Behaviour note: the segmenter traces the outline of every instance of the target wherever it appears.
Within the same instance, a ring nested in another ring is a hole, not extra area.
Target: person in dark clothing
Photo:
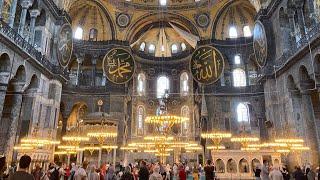
[[[295,168],[295,172],[293,174],[293,178],[294,176],[295,180],[305,180],[306,178],[306,177],[302,171],[300,167],[296,166]]]
[[[254,176],[256,180],[260,180],[261,179],[260,174],[261,176],[261,169],[258,165],[253,171],[254,171],[254,175],[256,176]]]
[[[146,163],[145,161],[141,161],[140,164],[140,169],[138,174],[139,176],[139,180],[148,180],[149,178],[149,172],[147,168]]]
[[[120,180],[134,180],[134,177],[131,172],[131,168],[132,167],[129,166],[125,167],[124,173],[121,177]]]
[[[21,157],[19,163],[19,170],[14,173],[9,179],[12,180],[34,180],[34,178],[30,173],[29,175],[28,171],[31,161],[31,157],[27,155],[25,155]]]
[[[207,160],[207,165],[204,167],[205,175],[206,180],[214,180],[215,176],[215,172],[214,171],[215,169],[213,165],[212,166],[212,162],[211,160]]]
[[[290,180],[290,175],[288,171],[287,167],[283,167],[281,173],[282,171],[283,179],[286,180]]]

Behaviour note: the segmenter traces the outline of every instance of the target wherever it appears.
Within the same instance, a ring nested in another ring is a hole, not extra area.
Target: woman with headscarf
[[[96,169],[95,165],[91,165],[89,169],[88,178],[88,180],[99,180],[99,175],[96,171]]]

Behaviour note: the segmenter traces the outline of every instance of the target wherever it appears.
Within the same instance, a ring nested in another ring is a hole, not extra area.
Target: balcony
[[[39,64],[43,67],[45,68],[52,73],[55,74],[61,75],[64,79],[68,79],[68,75],[66,71],[59,66],[53,64],[44,56],[38,51],[28,42],[15,30],[13,29],[6,23],[2,20],[0,20],[0,33],[6,38],[13,44],[19,48],[31,57],[31,59],[35,60],[37,64]]]

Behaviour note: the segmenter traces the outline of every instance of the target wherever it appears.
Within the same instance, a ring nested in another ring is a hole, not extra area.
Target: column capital
[[[20,4],[23,9],[27,9],[32,6],[32,0],[22,0]]]
[[[37,9],[33,9],[29,10],[29,11],[31,18],[35,18],[39,16],[40,15],[40,11]]]

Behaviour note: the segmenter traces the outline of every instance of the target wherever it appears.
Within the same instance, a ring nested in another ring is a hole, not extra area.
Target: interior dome
[[[72,21],[72,26],[75,38],[85,40],[94,40],[99,41],[108,40],[112,39],[111,26],[110,20],[108,19],[109,15],[107,14],[107,10],[97,2],[89,0],[83,0],[77,1],[71,5],[69,13],[71,17]]]
[[[254,19],[256,12],[255,8],[253,6],[249,1],[244,0],[242,1],[237,1],[231,4],[226,6],[221,12],[216,22],[214,31],[215,35],[215,39],[224,40],[229,38],[250,37],[252,36],[253,29],[253,25],[255,21]]]

